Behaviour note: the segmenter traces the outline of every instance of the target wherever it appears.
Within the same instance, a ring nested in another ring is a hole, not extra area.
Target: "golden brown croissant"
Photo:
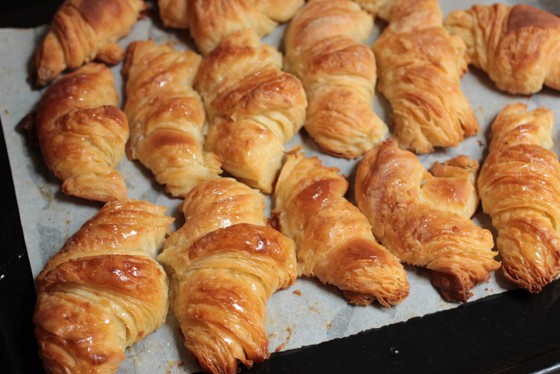
[[[191,8],[194,0],[157,0],[158,13],[164,25],[163,26],[180,29],[188,29],[189,23],[189,17],[191,13]]]
[[[209,121],[209,130],[205,146],[220,157],[224,169],[240,180],[267,193],[271,192],[273,183],[282,161],[284,146],[300,129],[304,121],[307,102],[303,86],[297,78],[281,70],[282,56],[275,48],[261,42],[254,32],[248,29],[230,35],[225,39],[209,54],[203,58],[195,83],[203,98]]]
[[[493,225],[497,230],[497,246],[501,255],[503,264],[502,268],[506,277],[518,286],[537,293],[560,274],[560,235],[558,227],[560,220],[560,166],[557,155],[548,149],[552,146],[551,132],[554,120],[553,112],[543,107],[529,112],[525,104],[511,104],[504,108],[492,125],[489,153],[482,167],[478,183],[483,210],[491,216]]]
[[[442,15],[437,0],[408,1],[402,0],[396,0],[388,2],[381,2],[385,7],[379,15],[387,17],[389,24],[380,37],[372,46],[377,60],[379,76],[378,88],[392,105],[393,134],[398,140],[400,146],[418,153],[428,153],[433,151],[435,147],[450,147],[458,145],[465,137],[473,135],[479,131],[479,125],[467,100],[460,89],[460,77],[467,69],[465,45],[459,37],[450,35],[442,26]]]
[[[131,134],[127,149],[129,159],[138,159],[154,173],[157,181],[165,185],[169,193],[174,196],[183,196],[193,187],[201,181],[216,178],[220,171],[220,162],[214,154],[203,151],[205,115],[202,101],[198,93],[191,87],[201,60],[200,56],[191,51],[177,51],[168,45],[157,45],[151,41],[137,41],[130,44],[127,50],[122,72],[126,80],[125,88],[127,97],[124,110],[129,120]]]
[[[54,79],[62,72],[68,68],[72,69],[94,60],[102,61],[111,64],[116,64],[122,60],[124,53],[122,49],[116,42],[130,32],[133,25],[137,20],[141,11],[145,10],[146,4],[141,0],[66,0],[60,7],[55,14],[49,30],[37,49],[34,59],[36,74],[35,80],[38,85],[45,85]]]
[[[366,10],[372,13],[377,17],[389,22],[387,29],[395,33],[407,32],[424,28],[437,27],[442,25],[442,14],[439,3],[440,2],[433,0],[352,0],[359,4]]]
[[[108,203],[76,233],[68,240],[58,254],[51,258],[37,278],[37,303],[33,318],[41,356],[46,371],[50,373],[115,373],[125,358],[125,348],[140,340],[163,324],[168,311],[168,281],[163,268],[152,258],[163,241],[173,219],[164,215],[166,208],[146,202],[131,200],[123,200]]]
[[[304,0],[158,0],[159,12],[165,26],[185,29],[189,28],[196,45],[203,54],[209,53],[213,49],[226,37],[233,33],[245,29],[253,29],[259,37],[267,34],[274,30],[279,22],[285,22],[292,18],[295,13],[303,4]]]
[[[166,240],[164,252],[158,257],[170,270],[172,309],[181,327],[185,340],[185,344],[198,360],[204,370],[214,373],[236,373],[238,360],[250,368],[255,361],[262,361],[269,357],[267,336],[265,328],[266,306],[267,300],[274,291],[292,284],[296,277],[295,244],[279,232],[266,226],[265,202],[262,194],[231,178],[221,178],[200,183],[184,198],[183,211],[187,222]]]
[[[432,282],[448,301],[466,301],[474,286],[489,279],[489,273],[499,268],[500,263],[494,260],[493,241],[491,232],[475,225],[469,218],[474,214],[478,202],[474,185],[475,174],[478,168],[478,162],[465,156],[460,156],[443,164],[436,164],[431,173],[427,172],[414,154],[398,148],[396,140],[390,139],[367,152],[357,170],[355,190],[358,207],[365,213],[372,225],[374,234],[385,247],[407,264],[430,268]]]
[[[373,18],[361,10],[358,5],[346,0],[309,0],[289,24],[284,38],[286,51],[285,68],[301,79],[306,91],[309,103],[304,127],[313,139],[327,152],[336,156],[354,158],[361,155],[386,134],[388,128],[373,110],[373,98],[376,81],[376,67],[373,52],[364,43],[373,32]]]
[[[453,34],[460,36],[467,45],[467,53],[470,63],[486,72],[499,89],[515,94],[529,94],[539,92],[544,85],[560,90],[560,18],[553,14],[524,4],[516,5],[512,7],[499,3],[489,6],[476,5],[467,10],[451,12],[445,22],[446,28]]]
[[[90,63],[56,80],[46,91],[39,104],[36,119],[37,133],[43,157],[47,166],[57,178],[63,181],[62,190],[67,194],[91,200],[106,201],[125,198],[127,191],[123,178],[115,168],[124,155],[125,145],[129,135],[128,124],[125,114],[117,108],[118,94],[115,87],[113,74],[104,64]]]
[[[283,233],[294,240],[296,244],[298,265],[298,274],[308,276],[316,276],[321,282],[336,285],[353,304],[366,305],[375,300],[387,307],[398,303],[408,296],[409,286],[404,268],[396,257],[375,241],[367,218],[351,203],[344,196],[349,186],[347,180],[339,174],[337,169],[323,166],[318,158],[306,158],[301,154],[289,154],[279,176],[275,191],[275,209]]]

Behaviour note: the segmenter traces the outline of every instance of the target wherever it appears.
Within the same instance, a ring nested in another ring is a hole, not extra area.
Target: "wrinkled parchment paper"
[[[35,47],[47,28],[39,27],[32,29],[0,29],[0,115],[8,150],[26,244],[34,277],[38,274],[45,263],[82,224],[96,213],[102,204],[82,200],[64,195],[59,188],[60,184],[46,169],[38,149],[27,139],[17,123],[34,108],[44,91],[33,90],[28,81],[28,66]],[[407,266],[411,295],[399,305],[389,309],[378,306],[358,307],[350,305],[335,288],[324,286],[312,279],[299,279],[291,288],[274,293],[269,302],[267,320],[271,352],[297,348],[351,335],[363,331],[456,307],[458,304],[445,302],[431,285],[426,271]],[[554,110],[558,122],[560,118],[560,93],[547,89],[532,97],[507,95],[497,91],[483,72],[472,68],[462,79],[462,87],[474,110],[482,129],[479,134],[466,140],[455,148],[420,157],[425,167],[464,153],[481,162],[485,154],[489,126],[498,112],[508,103],[521,102],[528,104],[530,110],[542,105]],[[171,314],[162,328],[127,350],[128,359],[121,368],[121,373],[187,373],[199,370],[197,363],[184,347],[182,337],[174,318]],[[184,222],[179,207],[181,200],[169,198],[155,182],[150,172],[138,163],[123,159],[118,167],[127,182],[129,197],[168,206],[168,214],[176,217],[175,230]],[[176,32],[163,29],[155,13],[151,17],[139,21],[129,35],[120,42],[125,47],[130,41],[151,38],[158,43],[173,42],[178,49],[188,48],[192,45],[186,32]],[[308,156],[318,155],[326,165],[338,167],[352,181],[357,161],[349,161],[328,156],[322,153],[306,135],[298,135],[286,146],[287,150],[301,143]],[[476,287],[471,301],[512,288],[499,271],[487,282]],[[526,3],[560,14],[560,3],[555,0],[533,0]],[[450,10],[470,7],[475,1],[441,0],[444,15]],[[389,124],[390,107],[378,93],[374,105],[377,113]],[[275,32],[264,38],[265,42],[279,47],[285,26],[280,26]],[[122,89],[121,64],[112,68],[118,88]],[[474,218],[477,223],[489,228],[489,219],[480,212]],[[557,143],[553,149],[558,155],[560,144],[556,125],[553,138]],[[379,35],[379,24],[370,42]],[[476,3],[490,4],[494,1],[484,0]],[[503,1],[511,5],[521,1]]]

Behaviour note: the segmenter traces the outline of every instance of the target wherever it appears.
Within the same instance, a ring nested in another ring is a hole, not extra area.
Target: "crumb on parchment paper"
[[[286,338],[285,338],[284,342],[277,346],[274,351],[277,352],[278,352],[284,349],[284,348],[290,341],[292,335],[292,331],[291,327],[287,327],[285,330],[287,334]]]
[[[309,311],[317,313],[317,314],[321,314],[321,313],[320,309],[314,306],[309,306],[308,309]]]
[[[173,369],[178,368],[182,368],[184,365],[183,361],[179,360],[169,360],[168,362],[167,360],[166,370],[166,374],[171,374],[173,373]]]

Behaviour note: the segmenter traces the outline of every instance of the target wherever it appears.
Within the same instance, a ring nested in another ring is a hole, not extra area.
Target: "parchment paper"
[[[60,183],[46,169],[39,151],[26,137],[17,124],[34,107],[44,91],[33,90],[28,82],[28,66],[35,47],[45,31],[45,26],[32,29],[0,29],[0,75],[2,79],[0,90],[0,111],[26,244],[34,277],[38,274],[45,263],[82,224],[96,213],[102,204],[82,200],[64,195],[60,190]],[[445,302],[431,285],[426,271],[407,266],[411,295],[396,307],[386,309],[377,305],[358,307],[348,304],[337,289],[323,285],[312,279],[300,279],[291,288],[274,293],[269,302],[267,320],[271,352],[311,345],[455,307],[459,304]],[[524,102],[532,109],[542,106],[555,110],[556,118],[560,119],[560,93],[547,89],[532,97],[507,95],[497,91],[483,72],[472,68],[462,79],[462,89],[469,100],[483,130],[477,135],[467,139],[457,147],[420,157],[425,166],[462,154],[466,154],[481,162],[485,154],[489,126],[498,112],[508,103]],[[199,370],[197,363],[184,347],[182,336],[172,314],[162,328],[127,350],[128,359],[119,370],[123,373],[188,373]],[[169,198],[155,182],[150,172],[138,163],[123,159],[118,167],[127,182],[129,197],[168,206],[168,214],[176,216],[175,230],[184,222],[179,207],[181,200]],[[120,42],[125,47],[130,41],[151,38],[157,43],[174,42],[177,49],[188,48],[191,43],[187,33],[163,30],[155,13],[152,18],[146,18],[138,22],[131,33]],[[338,167],[353,182],[355,166],[359,160],[349,161],[322,154],[308,136],[299,134],[286,146],[287,150],[301,143],[308,156],[318,155],[326,165]],[[471,301],[512,288],[498,271],[489,282],[476,287]],[[475,1],[441,0],[445,15],[451,10],[469,8]],[[374,105],[377,113],[389,124],[390,107],[378,93]],[[526,1],[524,2],[560,14],[560,5],[556,0]],[[281,25],[275,32],[264,38],[265,42],[279,47],[284,29]],[[489,218],[479,212],[473,219],[480,225],[489,228]],[[122,89],[121,64],[112,68],[118,87]],[[559,147],[557,125],[552,138],[558,143],[553,149],[558,155]],[[370,43],[380,32],[378,25]],[[503,1],[511,6],[520,1]],[[476,3],[489,4],[493,2],[485,0]]]

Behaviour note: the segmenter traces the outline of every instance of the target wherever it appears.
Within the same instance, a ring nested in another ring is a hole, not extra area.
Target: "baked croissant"
[[[303,0],[158,0],[159,13],[165,26],[184,29],[190,28],[190,34],[198,48],[203,54],[207,54],[217,46],[223,39],[231,34],[244,29],[253,29],[259,37],[268,34],[275,29],[278,23],[289,21],[304,2]]]
[[[124,155],[125,146],[129,133],[128,124],[125,114],[115,106],[118,104],[118,94],[115,87],[113,74],[104,64],[90,63],[56,80],[46,91],[39,103],[35,122],[39,142],[45,163],[57,178],[63,181],[62,188],[64,193],[86,199],[105,202],[126,197],[127,189],[122,176],[115,168]]]
[[[120,63],[124,55],[124,51],[116,42],[129,33],[132,27],[147,5],[141,0],[66,0],[55,13],[49,30],[35,52],[34,60],[37,85],[42,86],[47,84],[56,78],[60,73],[69,68],[73,69],[79,67],[85,63],[96,60],[112,64]]]
[[[250,186],[257,188],[266,193],[271,192],[274,180],[281,166],[284,146],[299,130],[304,122],[307,103],[303,86],[297,78],[281,70],[283,56],[274,48],[261,42],[256,34],[251,30],[247,29],[228,36],[209,54],[203,57],[195,83],[195,87],[202,94],[209,122],[209,129],[206,141],[206,148],[220,157],[223,169]]]
[[[299,275],[314,276],[324,283],[334,285],[341,289],[350,302],[359,305],[367,305],[374,300],[387,307],[399,303],[409,294],[409,286],[404,268],[396,257],[375,241],[367,218],[352,204],[344,196],[349,186],[346,179],[338,173],[337,169],[323,166],[318,158],[306,158],[301,154],[289,154],[279,176],[275,191],[275,209],[283,233],[294,240],[296,244]]]
[[[76,233],[70,238],[59,252],[49,260],[37,278],[37,302],[33,318],[36,336],[45,370],[50,373],[115,373],[125,358],[125,348],[139,341],[162,325],[166,318],[168,307],[168,283],[166,274],[161,266],[152,258],[163,241],[173,219],[164,215],[165,207],[157,206],[147,202],[131,200],[122,200],[108,203]]]
[[[551,132],[554,120],[553,112],[543,107],[529,112],[525,104],[510,104],[504,108],[495,120],[491,129],[491,141],[488,155],[482,167],[478,183],[483,210],[491,216],[493,225],[497,230],[497,246],[502,258],[502,268],[506,277],[518,286],[536,293],[560,274],[560,235],[558,227],[560,220],[560,165],[557,155],[548,149],[552,146]]]
[[[392,108],[393,134],[398,140],[400,146],[418,153],[428,153],[433,151],[435,147],[455,147],[467,136],[473,135],[479,131],[479,125],[470,105],[460,88],[460,77],[467,69],[465,45],[459,37],[450,35],[442,25],[442,14],[437,0],[427,0],[415,1],[395,0],[378,3],[385,6],[379,15],[387,17],[389,25],[372,46],[376,57],[379,77],[378,89],[388,100]]]
[[[531,94],[540,91],[545,85],[560,91],[560,18],[553,14],[524,4],[509,6],[500,3],[489,6],[476,5],[467,10],[450,12],[445,22],[445,27],[453,34],[460,36],[467,45],[467,53],[470,63],[486,72],[499,89],[514,94]]]
[[[213,373],[236,373],[238,360],[250,368],[254,362],[269,358],[268,339],[265,328],[266,304],[271,294],[278,289],[291,285],[296,279],[295,249],[293,242],[274,229],[266,227],[265,202],[262,194],[231,178],[222,178],[203,182],[193,188],[185,198],[183,207],[186,223],[166,240],[164,251],[158,258],[169,270],[171,278],[171,297],[172,309],[181,327],[187,348],[193,353],[204,370]]]
[[[466,301],[474,286],[489,279],[489,273],[499,268],[500,263],[494,260],[493,239],[489,230],[479,228],[469,219],[475,212],[478,202],[474,185],[478,162],[465,156],[460,156],[441,164],[436,164],[428,173],[413,153],[398,148],[396,140],[390,139],[367,152],[357,169],[355,192],[358,206],[368,218],[373,228],[373,233],[383,245],[405,263],[430,269],[432,282],[448,301]]]
[[[289,24],[284,38],[286,53],[284,68],[301,79],[306,91],[309,103],[304,127],[313,139],[327,152],[336,156],[351,158],[359,157],[386,134],[388,128],[373,110],[373,98],[376,81],[376,66],[374,54],[364,43],[373,32],[373,18],[351,1],[341,0],[309,0]]]
[[[201,60],[200,56],[191,51],[177,51],[168,45],[158,45],[150,41],[134,41],[127,49],[122,72],[126,80],[125,90],[127,98],[124,109],[129,121],[131,134],[127,149],[129,159],[138,159],[153,172],[158,182],[165,185],[168,192],[174,196],[183,196],[194,186],[204,180],[216,178],[220,172],[220,163],[216,155],[203,151],[205,117],[203,103],[198,93],[191,87]]]

